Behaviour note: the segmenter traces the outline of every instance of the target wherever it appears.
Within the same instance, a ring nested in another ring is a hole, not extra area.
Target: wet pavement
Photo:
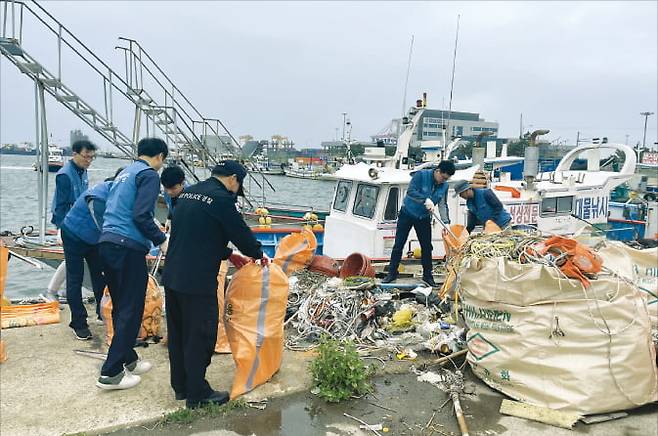
[[[360,424],[342,414],[347,413],[372,425],[381,424],[389,430],[378,432],[383,435],[460,435],[459,429],[447,394],[427,383],[417,382],[415,374],[405,374],[380,376],[374,379],[374,392],[360,399],[355,399],[337,404],[331,404],[309,393],[300,393],[272,400],[264,410],[245,408],[235,410],[223,417],[200,419],[188,425],[169,424],[164,426],[147,425],[115,432],[112,436],[145,434],[147,428],[150,435],[249,435],[268,436],[291,435],[295,436],[346,435],[363,435],[375,433],[359,429]],[[545,435],[556,436],[573,434],[643,436],[658,434],[658,405],[654,404],[632,411],[627,418],[588,426],[579,422],[573,431],[502,415],[498,412],[503,396],[475,380],[474,376],[467,370],[466,379],[472,381],[473,395],[462,395],[462,403],[471,435]]]

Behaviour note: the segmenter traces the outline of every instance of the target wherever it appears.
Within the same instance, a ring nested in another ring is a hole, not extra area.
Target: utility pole
[[[523,137],[523,115],[521,112],[520,117],[520,122],[519,139],[521,140]]]
[[[653,114],[655,114],[652,112],[643,112],[639,114],[645,117],[644,124],[644,129],[642,146],[643,148],[644,149],[646,145],[646,137],[647,125],[648,117]]]
[[[342,138],[341,138],[344,143],[345,140],[346,118],[347,113],[342,111],[343,121]]]

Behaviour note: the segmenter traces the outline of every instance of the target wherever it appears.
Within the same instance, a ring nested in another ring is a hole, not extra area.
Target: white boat
[[[63,150],[56,145],[50,144],[48,147],[48,172],[57,172],[63,167],[64,163]],[[40,164],[36,163],[32,166],[35,172]]]
[[[538,149],[534,147],[527,147],[525,161],[525,181],[504,180],[493,182],[490,186],[512,216],[512,224],[533,226],[544,232],[560,234],[574,234],[589,224],[607,224],[610,191],[633,176],[636,164],[636,155],[630,147],[619,144],[589,144],[574,149],[563,158],[554,172],[537,174]],[[337,180],[331,209],[325,225],[324,254],[336,258],[344,258],[355,251],[376,259],[389,258],[395,238],[397,215],[411,178],[412,171],[433,165],[428,163],[414,169],[407,155],[410,140],[424,108],[413,108],[410,115],[414,115],[400,136],[395,156],[390,157],[380,156],[365,163],[344,166],[336,172]],[[454,195],[452,187],[447,195],[451,224],[465,224],[467,217],[466,201]],[[602,150],[613,151],[620,150],[626,155],[623,167],[619,172],[600,171],[599,164]],[[433,219],[432,226],[433,256],[443,256],[442,225]],[[471,180],[479,165],[473,165],[465,169],[459,169],[450,181],[450,185],[459,180]],[[571,164],[584,153],[587,157],[587,170],[571,170]],[[406,253],[420,246],[415,233],[412,229],[405,249]]]
[[[63,167],[64,163],[63,150],[56,146],[51,144],[48,148],[49,157],[48,162],[48,168],[49,172],[56,172]]]
[[[310,179],[319,179],[323,171],[316,169],[312,167],[301,167],[298,163],[293,161],[285,170],[285,175],[289,177],[297,178]]]

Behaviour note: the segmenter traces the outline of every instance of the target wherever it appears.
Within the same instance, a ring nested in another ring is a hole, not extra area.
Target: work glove
[[[425,206],[427,210],[431,212],[434,209],[435,205],[431,199],[429,198],[427,198],[424,203]]]
[[[256,263],[264,267],[267,267],[271,262],[271,260],[267,254],[263,253],[263,257],[260,259],[256,261]]]
[[[240,269],[243,266],[251,262],[251,258],[242,255],[234,251],[231,254],[228,259],[233,265],[236,269]]]
[[[58,245],[63,245],[63,242],[61,234],[62,231],[61,228],[58,228],[57,233],[56,241]]]

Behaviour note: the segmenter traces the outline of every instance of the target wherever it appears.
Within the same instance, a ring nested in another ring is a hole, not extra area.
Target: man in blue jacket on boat
[[[466,203],[468,211],[467,224],[466,228],[469,233],[478,225],[484,226],[487,221],[491,220],[502,229],[506,228],[511,223],[511,216],[504,207],[502,203],[491,189],[484,188],[480,189],[472,188],[467,181],[459,181],[455,186],[455,194],[466,200]]]
[[[152,244],[160,247],[164,254],[167,250],[167,236],[160,229],[154,219],[155,204],[160,191],[160,181],[157,171],[161,168],[168,153],[168,148],[165,142],[158,138],[144,138],[137,145],[138,159],[124,169],[115,179],[108,196],[99,248],[105,275],[113,305],[114,336],[96,386],[102,389],[126,389],[136,386],[141,380],[139,376],[150,370],[152,365],[148,362],[141,360],[133,349],[141,324],[148,280],[148,271],[145,257]]]
[[[388,276],[381,281],[387,283],[395,281],[398,275],[398,268],[409,233],[412,227],[415,229],[421,248],[421,261],[423,269],[423,281],[432,286],[436,286],[432,273],[432,260],[431,225],[432,213],[436,205],[438,205],[441,219],[445,224],[449,224],[449,217],[447,204],[448,180],[455,172],[455,164],[450,161],[441,161],[436,168],[420,170],[413,174],[408,189],[398,216],[394,246],[392,250]]]
[[[65,217],[61,225],[61,230],[65,259],[67,299],[71,313],[71,321],[69,325],[74,331],[77,339],[86,340],[93,338],[87,323],[87,312],[82,301],[82,284],[84,276],[84,264],[86,260],[89,270],[94,294],[96,301],[96,314],[100,321],[100,303],[105,285],[102,269],[102,264],[98,250],[98,243],[102,228],[105,205],[114,177],[92,187],[81,194]]]

